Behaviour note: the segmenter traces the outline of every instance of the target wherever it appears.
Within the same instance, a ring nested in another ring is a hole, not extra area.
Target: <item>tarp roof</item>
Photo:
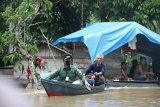
[[[56,40],[53,44],[54,45],[56,45],[62,42],[84,42],[84,43],[87,47],[92,61],[93,61],[96,59],[96,55],[99,53],[103,53],[101,54],[106,55],[120,47],[134,39],[137,35],[141,35],[137,37],[139,49],[142,53],[147,53],[150,55],[156,52],[159,52],[160,54],[160,51],[157,51],[157,49],[150,51],[150,49],[144,49],[149,47],[147,45],[158,47],[160,49],[159,44],[160,46],[160,35],[135,22],[102,22],[100,23],[96,23],[83,29],[70,34],[66,36],[60,38]]]

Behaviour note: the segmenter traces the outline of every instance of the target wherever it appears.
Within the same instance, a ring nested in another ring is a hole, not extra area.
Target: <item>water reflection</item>
[[[160,107],[160,88],[123,88],[119,89],[109,89],[104,92],[99,93],[95,94],[82,95],[76,96],[59,96],[48,97],[46,93],[43,90],[39,91],[35,91],[31,90],[29,91],[25,91],[24,95],[29,96],[34,103],[35,107]]]

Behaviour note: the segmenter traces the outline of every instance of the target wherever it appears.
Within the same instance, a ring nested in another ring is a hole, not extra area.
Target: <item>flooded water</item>
[[[110,88],[105,91],[100,93],[94,94],[83,95],[71,96],[58,96],[48,97],[44,90],[39,91],[27,90],[24,91],[23,95],[29,97],[33,103],[35,107],[160,107],[160,88]]]
[[[120,88],[108,88],[103,92],[95,94],[82,95],[72,96],[56,96],[48,97],[46,93],[43,89],[41,90],[26,89],[22,88],[16,88],[14,84],[10,84],[11,82],[12,81],[8,81],[0,76],[0,107],[160,107],[160,87],[154,88],[135,88],[137,87],[131,88],[126,88],[128,87]]]

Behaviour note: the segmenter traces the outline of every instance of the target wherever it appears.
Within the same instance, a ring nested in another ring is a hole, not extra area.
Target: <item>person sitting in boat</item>
[[[128,80],[130,78],[128,77],[126,71],[127,73],[126,63],[125,62],[121,62],[121,71],[120,72],[121,74],[119,79],[122,80]]]
[[[156,77],[154,73],[153,74],[153,70],[152,66],[150,66],[148,65],[145,57],[141,57],[141,59],[140,59],[142,63],[141,66],[142,64],[142,69],[143,69],[145,76],[146,74],[147,80],[152,80],[156,79]]]
[[[142,67],[143,72],[146,74],[150,73],[148,72],[149,68],[149,66],[145,57],[141,57],[140,59],[140,63]]]
[[[137,60],[136,64],[138,65],[135,65],[133,76],[133,79],[136,80],[146,80],[147,78],[147,77],[143,68],[144,63],[145,65],[145,61],[142,57],[140,60],[140,64],[139,65]]]
[[[148,71],[146,74],[148,80],[157,80],[157,76],[154,74],[152,66],[149,66]]]
[[[64,66],[60,67],[53,72],[51,72],[49,76],[45,79],[50,80],[51,80],[56,77],[58,77],[58,81],[65,82],[74,83],[78,83],[82,85],[83,83],[87,86],[90,87],[90,85],[86,80],[85,76],[83,76],[81,71],[76,67],[70,64],[71,58],[71,56],[65,56],[63,60],[64,64]],[[75,82],[78,81],[80,82]]]
[[[134,70],[135,72],[137,65],[138,67],[138,62],[135,58],[133,61],[132,59],[132,65],[130,69],[130,71],[128,75],[129,77],[134,79]]]
[[[85,72],[85,76],[92,80],[93,80],[94,83],[92,84],[96,85],[100,85],[105,83],[105,80],[104,75],[106,71],[106,68],[104,64],[102,63],[103,59],[103,55],[99,53],[100,54],[97,54],[96,60],[93,64],[89,65],[90,66],[86,68],[84,72]]]

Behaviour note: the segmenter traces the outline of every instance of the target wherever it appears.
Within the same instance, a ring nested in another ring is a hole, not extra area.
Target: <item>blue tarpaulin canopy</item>
[[[160,44],[160,35],[154,32],[139,24],[135,22],[102,22],[100,23],[96,23],[89,26],[83,29],[70,34],[66,36],[60,38],[56,40],[53,44],[54,45],[56,45],[62,42],[84,42],[84,43],[87,47],[92,61],[93,61],[96,59],[96,55],[99,53],[103,53],[101,54],[106,55],[120,47],[134,39],[137,35],[141,35],[142,37],[138,38],[140,39],[139,43],[145,46],[144,47],[148,44],[144,45],[146,42],[143,41],[144,36],[149,42],[150,42],[159,46]],[[143,50],[142,47],[141,50]],[[143,52],[145,52],[144,50]]]

